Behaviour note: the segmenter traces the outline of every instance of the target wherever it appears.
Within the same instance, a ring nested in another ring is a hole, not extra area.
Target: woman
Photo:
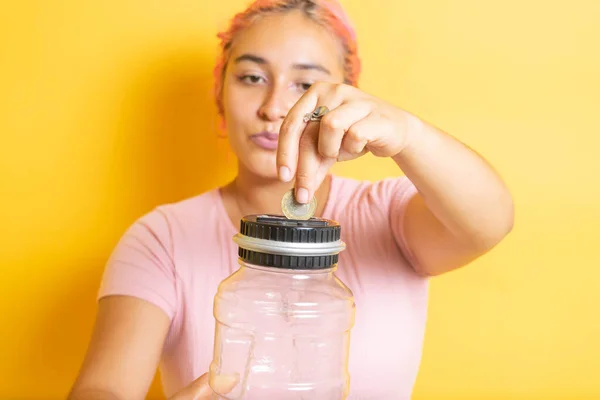
[[[240,161],[237,178],[226,186],[175,204],[161,206],[135,223],[122,238],[109,261],[100,290],[97,322],[86,358],[71,394],[71,399],[143,399],[159,364],[165,392],[171,399],[209,399],[206,372],[211,361],[214,326],[211,303],[218,283],[237,268],[236,248],[231,239],[242,216],[257,213],[279,213],[282,195],[293,186],[299,203],[317,197],[317,216],[340,221],[348,248],[342,253],[338,275],[353,291],[357,302],[356,324],[352,332],[350,369],[351,381],[350,399],[409,399],[418,370],[426,316],[427,277],[457,269],[487,252],[507,235],[513,224],[513,206],[510,193],[493,169],[475,152],[416,116],[356,88],[360,68],[354,35],[340,6],[332,0],[260,0],[235,17],[228,32],[222,34],[222,56],[215,69],[217,102],[232,148]],[[327,172],[336,161],[353,159],[368,152],[393,159],[406,176],[372,183],[339,178]],[[213,385],[226,392],[235,382],[224,377]],[[314,121],[304,119],[314,111],[326,111]]]

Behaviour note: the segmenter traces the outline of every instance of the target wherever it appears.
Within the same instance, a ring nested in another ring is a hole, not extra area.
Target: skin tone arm
[[[409,245],[426,275],[439,275],[465,265],[486,253],[502,240],[513,229],[514,209],[511,195],[501,179],[485,160],[466,146],[439,130],[411,116],[406,116],[414,125],[414,139],[398,154],[392,157],[417,188],[419,192],[409,203],[404,222],[404,227]]]
[[[111,296],[99,300],[97,319],[87,353],[78,377],[72,389],[69,400],[99,399],[144,399],[155,373],[159,360],[160,354],[169,325],[169,319],[161,309],[145,301],[131,297]]]
[[[438,275],[461,267],[490,250],[511,231],[514,217],[512,197],[500,177],[482,157],[454,138],[415,116],[384,101],[369,95],[356,88],[341,84],[321,83],[312,86],[292,108],[282,124],[277,159],[280,179],[287,182],[294,177],[298,202],[307,202],[324,178],[326,173],[335,162],[354,159],[368,152],[380,157],[391,157],[416,187],[419,193],[410,201],[404,221],[404,229],[408,243],[421,268],[420,273],[427,275]],[[324,116],[320,123],[303,121],[304,115],[313,111],[318,106],[327,106],[331,111]]]
[[[123,296],[113,296],[100,299],[96,323],[85,359],[75,383],[67,400],[144,400],[156,371],[170,322],[166,314],[159,307],[140,299]],[[204,374],[171,398],[171,400],[210,400],[212,391],[208,383],[208,374]],[[236,380],[226,377],[217,377],[212,381],[214,389],[226,393],[234,387]]]

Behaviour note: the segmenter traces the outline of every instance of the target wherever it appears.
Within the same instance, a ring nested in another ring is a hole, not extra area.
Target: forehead
[[[266,59],[271,65],[283,68],[299,63],[319,63],[337,75],[343,71],[342,60],[342,51],[339,41],[326,29],[307,17],[300,11],[293,11],[283,14],[273,14],[260,17],[237,37],[232,48],[231,58],[234,59],[240,55],[249,53]]]

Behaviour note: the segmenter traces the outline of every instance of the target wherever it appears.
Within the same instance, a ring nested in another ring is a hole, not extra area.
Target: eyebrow
[[[297,63],[292,65],[292,68],[300,70],[317,70],[327,74],[331,76],[331,72],[323,66],[319,64],[309,63]],[[244,61],[248,61],[256,63],[262,65],[267,65],[268,61],[264,58],[256,55],[250,54],[244,54],[234,59],[236,64]]]

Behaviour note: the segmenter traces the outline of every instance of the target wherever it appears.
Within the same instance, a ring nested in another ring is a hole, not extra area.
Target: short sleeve
[[[110,256],[105,269],[98,294],[98,299],[112,295],[124,295],[136,297],[149,302],[159,307],[172,319],[175,313],[177,301],[175,268],[172,255],[172,242],[168,222],[163,213],[158,208],[141,218],[131,225],[121,238]]]
[[[418,194],[416,187],[406,176],[397,178],[388,178],[374,183],[371,189],[371,200],[378,203],[378,207],[389,215],[390,228],[395,241],[408,263],[418,272],[420,268],[414,254],[407,243],[404,220],[408,204],[414,195]]]

